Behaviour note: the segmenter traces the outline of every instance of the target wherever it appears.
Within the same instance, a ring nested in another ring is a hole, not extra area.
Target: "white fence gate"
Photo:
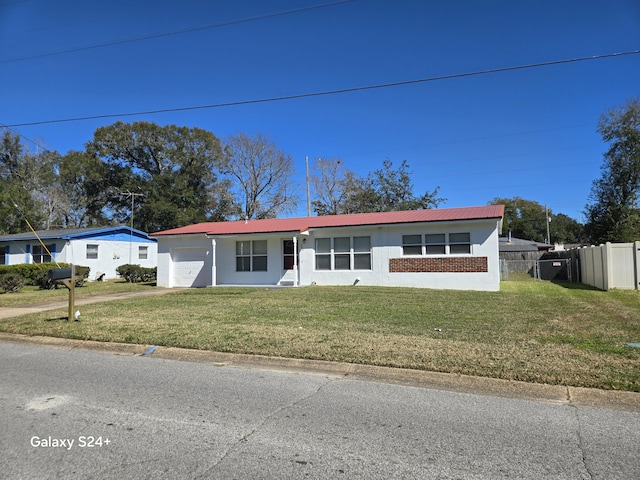
[[[614,288],[640,290],[640,242],[632,243],[608,243],[598,246],[585,247],[578,250],[580,263],[581,277],[581,282],[603,290],[608,290]]]

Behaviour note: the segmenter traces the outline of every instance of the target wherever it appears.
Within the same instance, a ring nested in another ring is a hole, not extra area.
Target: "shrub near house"
[[[120,277],[130,283],[151,282],[156,280],[156,276],[157,268],[147,268],[136,265],[126,264],[117,268],[116,271]]]
[[[24,278],[19,275],[7,273],[0,275],[0,288],[6,293],[15,293],[19,291],[23,287],[25,282]]]
[[[31,285],[40,287],[42,289],[48,289],[57,288],[58,284],[49,279],[48,274],[49,270],[61,268],[68,268],[70,264],[62,263],[42,263],[38,264],[30,264],[4,265],[0,266],[0,277],[12,276],[24,279],[23,285]],[[82,277],[75,285],[80,286],[89,277],[90,271],[89,267],[79,265],[75,267],[76,273],[76,277]]]

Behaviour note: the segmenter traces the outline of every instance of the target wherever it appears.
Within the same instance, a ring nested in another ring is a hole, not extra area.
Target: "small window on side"
[[[86,259],[98,259],[98,254],[99,246],[96,244],[87,244],[86,247]]]

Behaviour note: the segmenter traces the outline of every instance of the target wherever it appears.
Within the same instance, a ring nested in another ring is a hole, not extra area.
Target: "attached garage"
[[[155,233],[153,237],[158,240],[158,285],[164,287],[201,287],[221,285],[373,285],[468,290],[498,291],[500,287],[498,240],[504,209],[503,205],[488,206],[291,218],[222,222],[207,222]]]
[[[203,248],[176,248],[171,250],[171,264],[172,268],[171,283],[171,287],[205,287],[210,285],[210,272],[206,270],[207,260],[207,250]]]

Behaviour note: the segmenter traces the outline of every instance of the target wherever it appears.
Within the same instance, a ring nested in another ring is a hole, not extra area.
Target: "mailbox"
[[[78,277],[76,275],[75,267],[72,263],[69,268],[60,268],[48,270],[48,279],[54,282],[59,282],[65,285],[69,291],[69,306],[67,319],[70,321],[74,317],[75,289],[77,279],[82,279],[82,276]],[[74,320],[78,320],[77,315]]]
[[[72,268],[60,268],[58,269],[52,269],[48,271],[48,278],[53,281],[67,280],[72,278]]]

